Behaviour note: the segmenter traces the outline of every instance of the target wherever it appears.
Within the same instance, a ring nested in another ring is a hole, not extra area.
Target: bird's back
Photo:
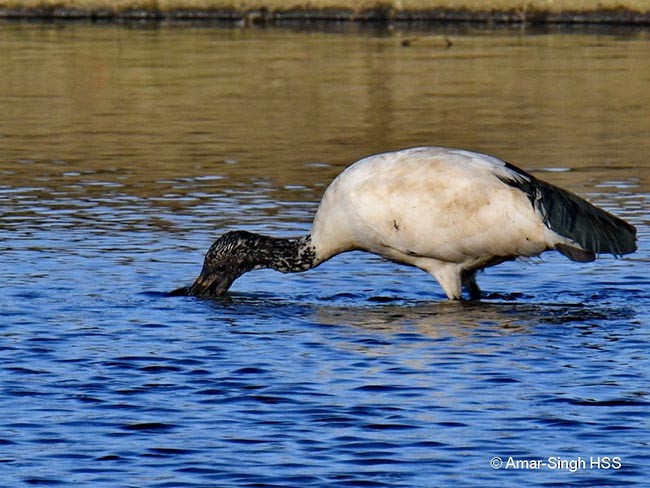
[[[504,183],[499,177],[516,178],[504,162],[490,156],[454,149],[425,147],[377,155],[360,160],[338,176],[326,191],[314,221],[312,235],[325,253],[335,253],[354,248],[372,252],[409,264],[421,257],[456,263],[489,260],[495,256],[537,255],[548,247],[547,230],[522,192]]]

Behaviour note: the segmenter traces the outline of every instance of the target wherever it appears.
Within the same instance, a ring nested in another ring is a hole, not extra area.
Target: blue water
[[[7,55],[0,80],[0,458],[0,486],[115,487],[325,487],[646,486],[650,475],[650,277],[650,197],[647,175],[646,37],[496,34],[456,35],[453,49],[443,51],[416,40],[406,51],[397,36],[178,28],[137,30],[118,27],[1,25],[0,46]],[[621,259],[604,256],[593,263],[574,264],[558,254],[494,267],[477,277],[488,298],[478,303],[448,303],[438,285],[427,274],[360,253],[343,254],[307,273],[290,275],[258,270],[237,281],[228,296],[213,300],[166,296],[166,292],[193,282],[210,242],[223,232],[239,228],[275,235],[297,236],[306,233],[324,187],[350,161],[375,150],[426,142],[494,151],[548,179],[577,191],[639,227],[639,252]],[[480,67],[483,96],[469,96],[467,65]],[[275,71],[269,84],[262,66],[269,59]],[[534,59],[534,90],[530,92],[530,59]],[[527,105],[527,111],[514,110],[509,103]],[[301,85],[290,84],[300,72]]]
[[[114,197],[111,205],[91,200],[73,212],[74,202],[54,197],[34,200],[13,190],[1,231],[4,292],[1,297],[0,485],[177,487],[190,486],[522,486],[643,486],[648,474],[649,362],[648,249],[643,240],[640,254],[621,260],[606,258],[589,265],[576,265],[550,253],[540,263],[510,263],[487,271],[480,281],[485,289],[502,293],[502,297],[471,304],[447,303],[437,285],[422,272],[399,267],[359,253],[347,254],[303,275],[286,276],[270,271],[255,272],[238,281],[229,297],[213,300],[164,296],[164,292],[194,279],[211,232],[200,216],[211,209],[199,207],[184,220],[197,236],[137,226],[154,210],[146,202]],[[489,462],[496,456],[506,460],[564,459],[579,468],[492,469]],[[271,220],[276,233],[299,234],[308,227]],[[597,469],[596,458],[618,458],[621,466]],[[308,218],[314,204],[306,204],[303,218]],[[157,219],[175,218],[156,209]],[[235,211],[236,205],[218,211]]]

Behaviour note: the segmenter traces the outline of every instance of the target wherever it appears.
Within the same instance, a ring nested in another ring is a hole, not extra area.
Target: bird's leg
[[[481,296],[481,291],[476,281],[475,271],[473,270],[471,271],[464,271],[462,274],[462,283],[464,288],[469,292],[470,296],[470,300],[479,300]]]
[[[461,285],[461,273],[458,264],[440,262],[442,261],[427,260],[419,266],[426,271],[437,280],[443,289],[449,300],[462,300],[461,293],[462,290]]]

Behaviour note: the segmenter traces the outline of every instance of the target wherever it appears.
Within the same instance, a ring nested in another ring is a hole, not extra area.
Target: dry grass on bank
[[[298,10],[311,11],[322,11],[330,9],[340,9],[358,12],[380,9],[397,12],[402,11],[459,11],[473,13],[515,12],[523,15],[532,14],[552,15],[566,13],[590,14],[596,12],[620,13],[650,15],[650,0],[644,0],[0,0],[0,9],[16,11],[52,10],[119,13],[130,11],[158,12],[209,11],[224,10],[240,12],[263,9],[270,12]]]

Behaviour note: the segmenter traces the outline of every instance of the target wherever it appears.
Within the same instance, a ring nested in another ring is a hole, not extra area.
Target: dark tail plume
[[[561,247],[557,249],[573,260],[588,260],[589,254],[602,253],[612,254],[618,256],[635,252],[637,248],[636,243],[636,230],[634,226],[568,191],[545,182],[512,165],[506,163],[507,167],[514,173],[518,173],[519,177],[511,179],[502,179],[505,183],[516,187],[525,192],[536,210],[542,215],[544,224],[559,235],[570,239],[577,243],[587,254],[580,256],[567,254]]]
[[[637,248],[636,243],[636,230],[634,226],[572,193],[539,180],[535,180],[534,185],[540,198],[533,203],[543,216],[544,222],[550,229],[563,236],[572,239],[585,250],[595,253],[606,253],[618,256],[635,252]]]

